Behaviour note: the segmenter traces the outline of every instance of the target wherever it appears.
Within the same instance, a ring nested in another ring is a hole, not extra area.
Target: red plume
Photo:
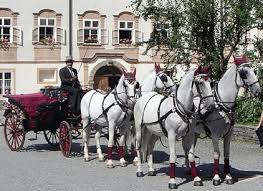
[[[194,74],[195,76],[201,73],[201,70],[202,68],[200,64],[197,69],[196,69]]]
[[[243,55],[239,57],[232,56],[234,57],[234,65],[235,63],[238,67],[240,65],[248,62],[248,58],[244,55]]]
[[[161,70],[160,64],[156,64],[155,62],[155,69],[156,73],[160,72]]]

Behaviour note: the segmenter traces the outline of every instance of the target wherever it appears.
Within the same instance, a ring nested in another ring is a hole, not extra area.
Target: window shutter
[[[106,45],[108,44],[109,38],[109,33],[107,29],[101,29],[101,44]]]
[[[114,45],[119,44],[119,30],[113,30],[112,33],[112,44]]]
[[[32,32],[32,42],[35,43],[39,42],[39,28],[37,27],[33,29]]]
[[[65,30],[62,28],[56,28],[56,43],[65,45],[66,44],[65,39]]]
[[[143,41],[143,35],[142,31],[136,30],[135,33],[135,43],[139,43]]]
[[[13,43],[18,45],[22,45],[22,32],[21,27],[17,26],[13,26],[15,27],[12,27],[12,39]]]
[[[78,29],[77,34],[77,43],[79,44],[83,44],[84,42],[84,29]]]

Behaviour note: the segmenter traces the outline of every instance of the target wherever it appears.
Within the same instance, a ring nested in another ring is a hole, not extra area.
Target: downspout
[[[73,50],[72,43],[72,0],[69,0],[69,56],[72,56],[72,48]]]

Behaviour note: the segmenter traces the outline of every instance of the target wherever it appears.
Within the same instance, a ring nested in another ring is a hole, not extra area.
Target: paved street
[[[105,163],[101,163],[95,160],[85,163],[80,155],[68,159],[64,158],[59,151],[49,146],[44,139],[42,134],[38,134],[38,140],[31,141],[27,139],[36,137],[31,133],[27,134],[24,151],[18,152],[11,152],[5,143],[3,132],[3,126],[1,126],[0,137],[0,180],[1,190],[6,191],[19,191],[23,190],[30,191],[50,190],[59,191],[72,191],[105,190],[120,191],[129,190],[140,191],[144,190],[149,191],[158,191],[169,190],[167,183],[169,179],[167,174],[169,165],[168,161],[167,148],[165,148],[158,142],[155,154],[155,165],[158,170],[158,175],[155,177],[144,176],[142,179],[135,176],[136,168],[130,164],[126,168],[117,166],[113,169],[107,169]],[[238,142],[233,142],[231,149],[232,155],[231,160],[233,176],[237,182],[231,186],[223,184],[217,187],[212,186],[212,149],[210,140],[199,140],[197,147],[197,160],[199,172],[204,181],[204,187],[192,187],[192,183],[184,173],[184,169],[182,166],[184,162],[183,154],[180,141],[177,145],[178,155],[178,166],[176,170],[178,190],[215,190],[256,191],[262,190],[263,182],[263,150],[256,145]],[[78,150],[81,140],[75,140],[76,151]],[[95,147],[91,146],[93,154],[95,158]],[[105,153],[106,146],[102,147]],[[102,137],[104,146],[106,143]],[[168,144],[164,141],[164,145]],[[118,164],[117,160],[114,164]]]

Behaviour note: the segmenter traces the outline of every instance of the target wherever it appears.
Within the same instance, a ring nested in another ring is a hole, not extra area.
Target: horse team
[[[89,160],[88,146],[90,133],[92,124],[96,125],[96,132],[95,136],[97,152],[99,161],[104,161],[104,157],[102,153],[99,140],[101,128],[108,127],[109,132],[109,136],[107,156],[107,168],[115,167],[112,158],[112,153],[114,142],[114,130],[118,126],[120,130],[119,152],[120,162],[120,166],[126,166],[127,162],[124,158],[125,135],[130,128],[134,132],[136,143],[136,156],[133,162],[137,167],[136,175],[139,177],[143,176],[141,160],[147,158],[149,168],[148,173],[149,176],[155,176],[156,172],[153,166],[153,151],[155,143],[160,137],[164,136],[168,139],[170,155],[170,179],[168,185],[171,190],[177,188],[175,179],[176,149],[177,138],[182,137],[182,144],[185,154],[185,164],[187,169],[191,174],[193,178],[194,186],[203,186],[202,180],[198,175],[195,163],[195,159],[194,150],[197,138],[196,133],[206,133],[212,140],[214,151],[214,171],[213,184],[218,186],[222,182],[219,176],[219,162],[220,154],[218,142],[220,138],[223,138],[224,144],[224,162],[225,184],[234,184],[230,171],[229,156],[230,144],[235,118],[235,103],[240,87],[248,89],[255,96],[259,96],[261,89],[254,71],[248,63],[236,59],[223,76],[212,88],[210,85],[211,80],[209,74],[209,69],[205,67],[200,67],[191,70],[183,76],[178,86],[173,83],[172,79],[161,70],[159,65],[155,65],[155,69],[148,74],[141,85],[136,81],[136,70],[131,73],[124,71],[115,89],[107,95],[95,90],[90,91],[85,94],[81,102],[81,113],[83,124],[84,156],[85,161]],[[165,92],[165,95],[157,92]]]

